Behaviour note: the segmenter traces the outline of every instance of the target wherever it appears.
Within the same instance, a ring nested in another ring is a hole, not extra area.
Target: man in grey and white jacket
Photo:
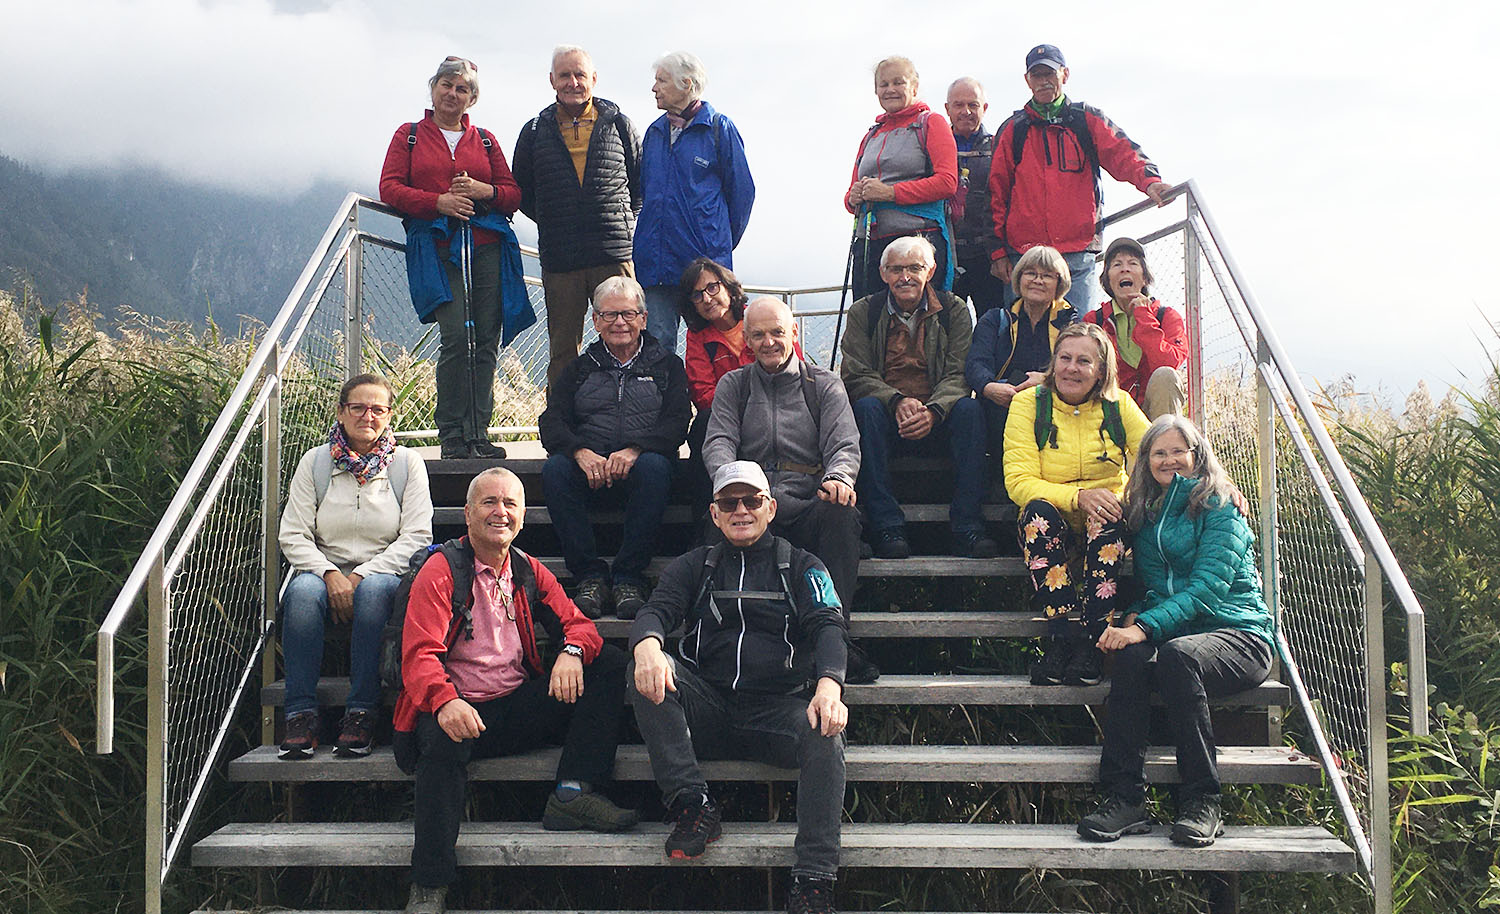
[[[704,444],[704,463],[711,479],[724,465],[736,460],[751,460],[763,466],[779,508],[771,526],[773,533],[817,555],[827,567],[847,616],[857,578],[861,523],[853,487],[860,468],[859,432],[840,377],[796,356],[797,326],[788,306],[779,299],[764,297],[749,302],[744,316],[744,339],[757,361],[726,374],[717,384]]]

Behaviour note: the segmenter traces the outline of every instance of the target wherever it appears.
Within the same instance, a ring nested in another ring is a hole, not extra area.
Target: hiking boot
[[[588,619],[598,619],[611,601],[611,589],[608,581],[601,577],[587,577],[579,584],[574,599],[575,605]]]
[[[875,541],[872,545],[874,557],[882,559],[903,559],[910,556],[910,547],[902,528],[898,527],[879,532]]]
[[[982,530],[955,532],[952,538],[952,551],[955,556],[971,558],[993,558],[999,555],[999,545]]]
[[[645,603],[647,596],[646,589],[644,585],[631,581],[623,581],[613,585],[613,594],[615,609],[615,614],[619,619],[626,620],[634,619],[637,613]]]
[[[881,674],[878,667],[859,646],[849,643],[847,649],[847,661],[845,677],[845,683],[856,685],[870,684],[876,682]]]
[[[318,745],[317,735],[320,723],[318,710],[311,710],[291,714],[286,717],[284,738],[279,747],[279,758],[289,760],[298,760],[312,758]]]
[[[542,821],[543,828],[552,831],[569,831],[618,832],[630,829],[638,823],[639,817],[635,811],[617,806],[601,794],[590,791],[577,793],[571,800],[562,800],[555,791],[549,796]]]
[[[720,808],[704,794],[687,793],[680,796],[669,808],[667,819],[673,826],[665,844],[666,855],[673,859],[695,859],[705,853],[707,845],[719,839],[722,833]]]
[[[1214,795],[1192,798],[1181,804],[1182,808],[1172,827],[1170,838],[1173,843],[1193,847],[1206,847],[1212,845],[1217,837],[1225,834],[1219,797]]]
[[[446,895],[448,890],[446,886],[436,887],[427,887],[418,885],[414,883],[411,888],[408,902],[404,910],[405,914],[446,914]]]
[[[1090,686],[1099,684],[1102,680],[1102,668],[1103,654],[1094,641],[1086,638],[1075,641],[1072,646],[1071,655],[1062,673],[1062,680],[1064,684],[1076,686]]]
[[[834,903],[834,880],[800,875],[793,877],[788,896],[787,914],[836,914]]]
[[[506,459],[506,453],[504,448],[491,442],[487,439],[468,441],[467,446],[471,457],[482,459]]]
[[[353,710],[346,713],[342,720],[340,732],[334,752],[338,757],[364,757],[370,754],[373,742],[374,712],[366,710]]]
[[[860,549],[859,556],[860,560],[873,558],[874,554],[871,544],[861,539],[860,544]]]
[[[1112,795],[1104,800],[1095,811],[1084,817],[1077,826],[1077,833],[1085,839],[1102,842],[1116,841],[1123,836],[1149,833],[1153,829],[1144,803],[1132,803],[1120,797]]]
[[[440,451],[440,459],[466,459],[471,456],[469,444],[461,439],[445,439],[441,442]]]
[[[1071,658],[1072,652],[1072,641],[1062,637],[1044,637],[1044,656],[1031,667],[1030,680],[1033,685],[1062,685],[1064,672]]]

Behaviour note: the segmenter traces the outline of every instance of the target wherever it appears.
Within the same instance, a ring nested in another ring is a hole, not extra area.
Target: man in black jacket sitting
[[[548,388],[548,406],[539,419],[540,439],[549,456],[542,469],[543,492],[570,574],[580,582],[573,602],[588,616],[596,619],[612,601],[620,618],[632,618],[646,599],[645,569],[653,556],[678,451],[686,436],[691,410],[683,361],[645,332],[646,312],[643,289],[633,278],[616,276],[602,281],[593,294],[593,321],[600,338],[571,362]],[[625,507],[622,543],[612,568],[598,554],[588,508],[605,500]]]
[[[843,733],[849,716],[842,697],[846,661],[845,626],[836,590],[823,564],[813,555],[766,531],[777,509],[764,470],[752,461],[731,461],[715,474],[711,516],[727,542],[698,548],[674,560],[661,575],[656,590],[635,619],[630,638],[635,715],[673,826],[665,845],[669,857],[692,859],[721,835],[720,811],[709,796],[698,758],[747,758],[799,771],[796,854],[788,905],[791,912],[832,912],[840,844],[840,821],[845,782]],[[664,652],[665,640],[681,626],[685,629],[675,659]]]

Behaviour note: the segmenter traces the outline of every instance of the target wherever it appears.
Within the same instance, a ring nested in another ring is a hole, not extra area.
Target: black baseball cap
[[[1060,70],[1067,66],[1062,52],[1058,47],[1048,44],[1042,44],[1034,47],[1027,55],[1025,67],[1027,71],[1039,64],[1046,65],[1055,69]]]

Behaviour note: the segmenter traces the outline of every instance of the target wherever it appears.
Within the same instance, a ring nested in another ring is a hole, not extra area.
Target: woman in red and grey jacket
[[[1104,291],[1112,297],[1084,316],[1083,321],[1101,325],[1115,346],[1119,388],[1128,393],[1152,420],[1165,413],[1182,414],[1187,397],[1183,375],[1189,352],[1185,322],[1181,314],[1149,294],[1153,278],[1147,266],[1143,247],[1135,239],[1122,237],[1111,242],[1106,252],[1101,280]]]
[[[885,288],[879,272],[880,257],[889,243],[904,235],[922,235],[935,246],[937,268],[933,281],[941,290],[951,289],[953,275],[951,226],[946,206],[958,187],[957,148],[948,121],[917,99],[919,80],[914,64],[905,57],[889,57],[876,65],[875,91],[883,112],[861,142],[844,206],[857,216],[853,271],[853,297],[857,300]]]
[[[447,235],[436,239],[436,255],[447,278],[451,300],[413,301],[424,322],[438,322],[442,344],[436,368],[437,399],[436,418],[443,457],[505,457],[504,450],[488,442],[487,430],[493,407],[493,380],[502,330],[501,273],[501,236],[511,232],[505,219],[518,208],[522,194],[492,133],[471,125],[467,111],[479,98],[477,68],[471,61],[449,56],[429,81],[432,105],[420,122],[401,125],[394,133],[384,161],[379,185],[381,199],[414,222],[451,221],[473,223],[472,308],[465,308],[462,270],[449,257]],[[472,310],[475,351],[471,377],[465,327],[465,310]]]

